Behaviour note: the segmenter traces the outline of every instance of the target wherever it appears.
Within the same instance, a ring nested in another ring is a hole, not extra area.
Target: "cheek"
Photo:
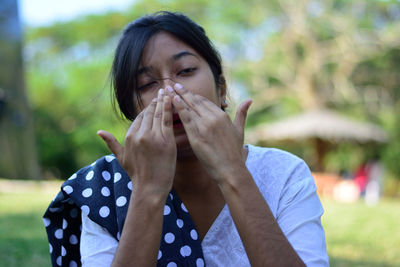
[[[207,98],[212,101],[212,102],[217,103],[218,98],[217,89],[216,87],[214,78],[212,74],[210,75],[205,75],[199,76],[196,80],[189,84],[187,84],[185,88],[188,88],[191,92],[202,96]],[[185,86],[185,84],[182,85]]]
[[[150,92],[148,91],[141,94],[140,97],[142,104],[142,106],[139,106],[139,104],[136,99],[134,100],[138,108],[138,110],[139,112],[145,108],[151,103],[152,99],[157,97],[157,91],[154,90],[154,92]]]

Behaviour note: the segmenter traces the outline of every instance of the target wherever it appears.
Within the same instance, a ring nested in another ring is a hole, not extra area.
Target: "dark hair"
[[[140,93],[137,89],[138,85],[136,74],[138,70],[143,50],[148,40],[156,34],[162,31],[170,33],[194,49],[206,60],[210,67],[218,89],[225,81],[222,74],[221,57],[205,33],[204,29],[186,16],[180,13],[162,11],[150,15],[146,15],[128,24],[124,30],[122,36],[119,41],[115,54],[111,74],[111,81],[114,92],[114,101],[117,100],[121,112],[127,119],[132,120],[137,116],[137,108],[133,100],[136,98],[139,105],[143,105],[140,98]]]

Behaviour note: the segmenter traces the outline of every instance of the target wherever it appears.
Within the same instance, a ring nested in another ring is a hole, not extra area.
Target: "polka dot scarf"
[[[114,156],[109,155],[102,158],[75,173],[62,185],[61,190],[53,200],[43,216],[43,220],[48,237],[52,264],[54,266],[66,266],[70,267],[81,266],[80,255],[81,213],[86,214],[90,219],[108,230],[110,234],[119,240],[127,212],[132,186],[131,181]],[[173,189],[167,198],[165,207],[162,234],[162,238],[159,249],[157,266],[204,266],[203,254],[200,241],[193,222],[186,208]]]

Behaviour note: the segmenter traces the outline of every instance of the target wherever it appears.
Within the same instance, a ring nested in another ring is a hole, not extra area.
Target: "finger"
[[[184,88],[181,84],[177,83],[174,86],[174,90],[176,94],[180,96],[181,99],[199,115],[201,116],[201,112],[199,108],[199,106],[201,103],[198,98],[194,97],[196,96],[188,90]]]
[[[127,136],[131,133],[137,132],[141,125],[141,123],[143,119],[145,110],[142,110],[136,117],[135,119],[131,124],[127,132]]]
[[[160,88],[158,92],[157,103],[155,110],[152,126],[153,129],[161,126],[163,111],[163,103],[164,89]]]
[[[233,123],[239,133],[243,134],[247,116],[247,113],[249,108],[252,103],[252,101],[251,99],[247,99],[240,104],[237,110],[235,118]]]
[[[220,108],[222,107],[218,106],[213,102],[207,98],[203,96],[195,94],[194,93],[194,98],[196,98],[197,108],[198,108],[202,111],[201,112],[200,116],[204,116],[207,117],[212,116],[220,112],[225,112]]]
[[[116,157],[117,159],[121,157],[124,149],[118,141],[112,134],[108,132],[103,130],[99,130],[97,133],[105,142],[108,147],[111,151]]]
[[[190,132],[197,131],[196,121],[197,122],[201,122],[201,120],[199,116],[196,112],[194,112],[192,108],[188,106],[188,104],[184,102],[180,95],[175,95],[173,99],[173,104],[175,107],[177,111],[182,122],[186,132],[189,134]]]
[[[165,93],[171,97],[172,100],[173,96],[175,96],[175,94],[176,94],[174,90],[171,86],[167,85],[165,89]]]
[[[173,125],[172,108],[172,104],[171,97],[168,95],[167,95],[163,97],[163,103],[162,122],[162,132],[164,136],[173,135]]]
[[[152,128],[153,119],[155,111],[157,104],[157,98],[154,98],[146,109],[145,109],[141,125],[140,129],[144,131],[147,131]]]

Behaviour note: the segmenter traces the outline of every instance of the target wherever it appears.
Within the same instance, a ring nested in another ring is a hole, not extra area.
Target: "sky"
[[[79,15],[97,13],[103,13],[109,10],[121,10],[131,5],[134,0],[61,0],[18,0],[20,16],[23,23],[33,26],[42,26],[50,24],[57,21],[61,21],[70,20]]]

